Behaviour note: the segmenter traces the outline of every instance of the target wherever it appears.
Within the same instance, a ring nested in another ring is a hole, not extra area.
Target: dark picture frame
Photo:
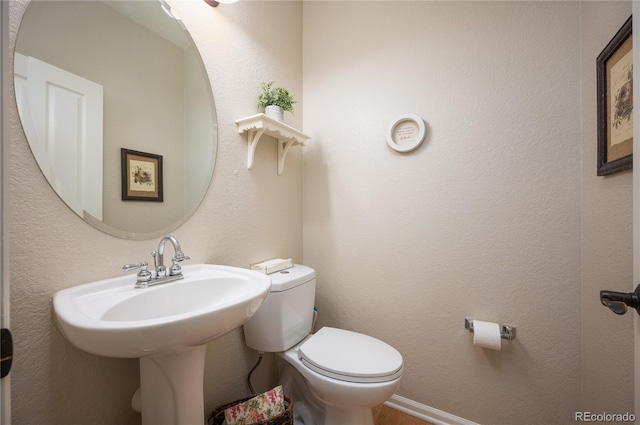
[[[597,58],[597,120],[598,124],[597,175],[604,176],[632,168],[633,142],[633,121],[632,117],[633,105],[633,91],[632,30],[632,17],[629,18],[611,40]]]
[[[162,156],[123,148],[121,148],[122,200],[145,201],[163,202],[163,179]]]

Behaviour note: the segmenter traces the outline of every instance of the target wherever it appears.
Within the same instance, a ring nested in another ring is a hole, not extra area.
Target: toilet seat
[[[305,366],[321,375],[336,379],[350,382],[373,383],[390,381],[398,378],[402,375],[403,363],[401,354],[394,348],[384,342],[370,336],[346,330],[327,327],[323,328],[306,340],[298,349],[298,357]]]

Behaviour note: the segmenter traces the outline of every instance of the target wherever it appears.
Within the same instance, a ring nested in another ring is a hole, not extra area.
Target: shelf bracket
[[[248,145],[248,153],[247,168],[250,169],[254,166],[256,146],[263,135],[267,135],[276,139],[278,144],[278,155],[277,174],[280,175],[284,172],[284,162],[287,154],[291,146],[300,145],[304,146],[304,144],[310,137],[291,127],[281,122],[268,117],[264,114],[258,114],[253,116],[241,119],[236,121],[239,133],[247,133]]]
[[[280,175],[284,172],[284,164],[285,158],[291,146],[292,146],[298,143],[294,140],[278,140],[278,163],[277,174]]]
[[[259,141],[261,137],[265,132],[266,128],[255,130],[248,130],[248,155],[247,168],[250,169],[253,167],[255,156],[255,150]]]

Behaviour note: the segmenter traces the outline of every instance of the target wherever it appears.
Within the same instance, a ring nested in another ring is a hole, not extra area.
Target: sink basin
[[[246,269],[217,265],[201,264],[182,267],[184,279],[145,288],[134,289],[135,275],[128,275],[81,285],[60,291],[54,295],[53,304],[59,327],[67,339],[78,348],[91,353],[111,357],[144,357],[182,347],[202,345],[241,325],[255,313],[266,297],[271,285],[270,279],[264,274]]]
[[[59,291],[53,297],[53,307],[60,330],[73,345],[87,352],[108,357],[140,357],[140,388],[133,397],[132,406],[142,413],[142,425],[165,425],[204,424],[203,382],[206,348],[206,343],[243,324],[258,310],[270,290],[271,280],[267,275],[246,269],[217,265],[202,264],[182,267],[183,279],[144,288],[134,288],[136,277],[132,274],[85,284]]]

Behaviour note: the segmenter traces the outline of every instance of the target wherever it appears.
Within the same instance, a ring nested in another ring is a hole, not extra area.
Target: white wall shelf
[[[278,159],[277,174],[281,175],[284,168],[284,161],[287,153],[291,146],[302,145],[311,138],[292,127],[271,118],[262,113],[237,120],[238,130],[240,134],[248,132],[248,155],[247,168],[251,169],[254,163],[256,146],[262,136],[266,134],[276,139],[278,144]]]

